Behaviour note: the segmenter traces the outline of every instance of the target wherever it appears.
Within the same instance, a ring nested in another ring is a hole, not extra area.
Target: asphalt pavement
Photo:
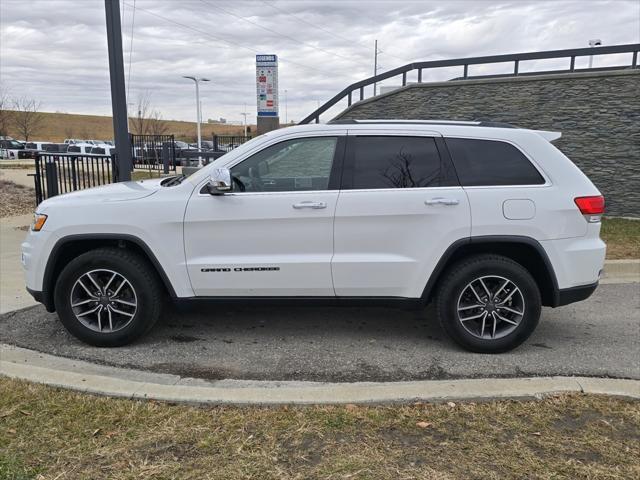
[[[0,342],[61,356],[111,365],[212,380],[221,379],[324,381],[333,382],[372,381],[399,381],[436,379],[573,375],[640,379],[640,284],[601,285],[588,301],[556,309],[545,308],[538,329],[524,345],[509,353],[497,355],[474,354],[464,351],[448,340],[438,324],[431,308],[423,311],[407,311],[383,308],[329,307],[213,307],[190,313],[169,310],[151,333],[133,345],[114,349],[95,348],[83,344],[67,333],[53,314],[49,314],[40,305],[0,315]]]

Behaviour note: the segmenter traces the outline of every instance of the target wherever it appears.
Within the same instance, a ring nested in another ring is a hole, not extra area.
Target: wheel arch
[[[173,298],[177,297],[175,291],[165,271],[148,245],[140,238],[132,235],[122,234],[79,234],[64,237],[57,241],[50,254],[44,271],[43,282],[42,302],[50,313],[55,311],[53,296],[56,280],[66,264],[72,259],[84,253],[98,248],[107,247],[125,248],[135,252],[148,261],[157,274],[167,292]]]
[[[533,277],[539,287],[543,306],[557,307],[560,303],[559,298],[560,294],[557,279],[552,265],[542,245],[535,239],[523,236],[480,236],[461,239],[449,246],[434,269],[423,291],[422,300],[427,303],[431,301],[436,290],[439,280],[449,267],[458,261],[470,255],[486,253],[501,255],[514,260],[528,270]]]

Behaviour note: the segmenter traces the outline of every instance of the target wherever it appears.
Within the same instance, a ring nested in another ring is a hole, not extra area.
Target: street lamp
[[[209,79],[200,77],[190,76],[182,76],[185,78],[193,80],[195,84],[196,94],[197,131],[197,142],[198,152],[201,152],[201,113],[199,91],[199,82],[206,82],[210,81]],[[198,167],[203,167],[202,158],[203,157],[199,156]]]
[[[244,118],[244,134],[245,140],[246,142],[247,132],[247,116],[248,114],[246,110],[246,102],[244,105],[244,112],[240,113]]]
[[[589,40],[589,46],[592,48],[602,45],[602,41],[599,39],[591,39],[593,40]],[[593,68],[592,67],[593,61],[593,57],[591,54],[589,57],[589,69]]]
[[[284,95],[285,113],[285,125],[288,124],[288,118],[287,99],[287,89],[284,89]]]

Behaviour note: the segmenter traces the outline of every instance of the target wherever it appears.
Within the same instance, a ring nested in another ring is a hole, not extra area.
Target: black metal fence
[[[112,183],[118,181],[117,168],[114,156],[102,155],[83,155],[38,153],[35,157],[35,166],[34,183],[36,195],[36,205],[48,198],[73,191]]]
[[[582,71],[594,71],[603,70],[603,68],[590,68],[576,69],[575,62],[577,57],[597,56],[629,53],[630,62],[624,65],[606,67],[605,70],[638,68],[638,53],[640,49],[640,43],[632,44],[536,52],[500,55],[419,62],[412,63],[351,84],[323,105],[302,120],[299,124],[319,123],[321,115],[341,101],[347,98],[347,107],[351,106],[354,100],[361,101],[365,99],[364,88],[390,78],[401,76],[402,86],[407,86],[407,73],[417,69],[417,83],[422,83],[423,70],[428,69],[447,67],[462,67],[462,76],[455,79],[483,78],[488,76],[476,77],[470,76],[468,70],[470,65],[478,65],[502,63],[513,63],[513,71],[508,76],[517,76],[537,74],[558,74]],[[521,72],[521,62],[547,59],[566,59],[568,65],[567,69],[526,72]],[[358,94],[359,98],[355,99],[354,93]]]
[[[213,151],[221,151],[228,152],[248,141],[253,137],[249,136],[243,136],[223,135],[219,135],[213,134],[212,140],[213,144]]]
[[[130,134],[132,153],[133,169],[163,170],[166,173],[176,170],[176,151],[174,135],[142,135]]]

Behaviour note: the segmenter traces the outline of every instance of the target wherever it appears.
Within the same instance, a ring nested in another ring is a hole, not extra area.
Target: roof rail
[[[605,55],[627,53],[631,53],[631,62],[625,68],[638,69],[638,53],[640,49],[640,43],[619,45],[521,53],[429,61],[411,63],[365,79],[350,85],[343,90],[302,120],[299,124],[305,124],[313,122],[320,123],[320,116],[343,99],[347,98],[347,107],[351,106],[354,100],[354,92],[359,90],[359,101],[365,100],[364,88],[390,78],[402,75],[402,86],[407,86],[407,73],[417,69],[417,83],[422,83],[423,70],[442,67],[463,66],[462,81],[472,78],[468,73],[469,65],[512,62],[514,66],[512,76],[525,75],[525,73],[519,73],[520,62],[525,61],[558,58],[568,58],[570,68],[561,70],[533,72],[526,72],[526,76],[531,73],[546,74],[561,74],[575,72],[581,72],[602,71],[602,68],[575,68],[575,61],[577,57]],[[621,69],[619,67],[611,66],[607,70]]]
[[[486,127],[505,128],[520,128],[520,127],[504,122],[498,122],[485,119],[480,119],[472,121],[442,120],[403,119],[339,119],[328,122],[328,124],[407,124],[438,125],[474,126]]]

